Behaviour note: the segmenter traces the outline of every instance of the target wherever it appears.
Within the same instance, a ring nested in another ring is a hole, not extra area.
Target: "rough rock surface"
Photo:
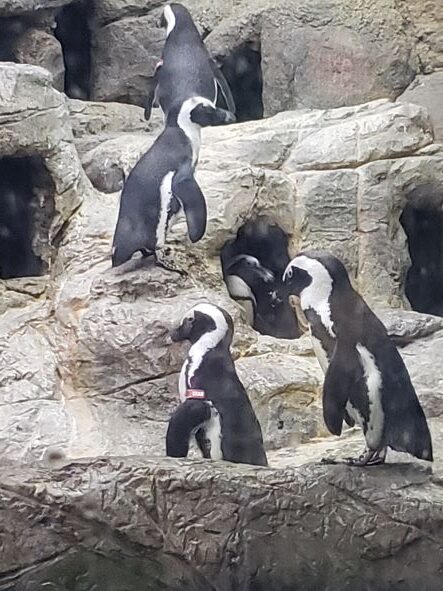
[[[394,98],[403,92],[418,73],[430,73],[443,65],[442,35],[442,20],[439,0],[417,3],[413,1],[378,0],[374,3],[346,0],[303,2],[296,0],[231,0],[221,3],[197,0],[182,0],[191,12],[213,55],[221,60],[245,43],[253,42],[260,47],[263,82],[263,102],[266,115],[301,107],[326,108],[357,104],[384,97]],[[148,77],[152,76],[155,65],[160,56],[164,34],[159,28],[158,16],[164,3],[160,0],[123,2],[119,0],[98,0],[95,4],[94,36],[96,45],[93,55],[94,80],[93,99],[124,100],[141,105]]]
[[[53,35],[44,30],[31,28],[25,31],[20,37],[16,43],[14,49],[16,60],[20,63],[27,63],[40,66],[48,70],[53,75],[53,86],[58,90],[63,91],[64,85],[65,69],[61,44]]]
[[[112,458],[77,461],[59,468],[5,467],[0,488],[2,499],[3,544],[9,569],[0,579],[0,583],[11,584],[20,576],[21,589],[40,589],[43,582],[60,589],[69,572],[70,589],[98,586],[109,591],[166,588],[174,590],[302,589],[307,591],[371,589],[386,591],[399,588],[408,591],[423,588],[440,591],[443,553],[442,510],[442,466],[435,467],[433,472],[417,464],[399,463],[368,470],[308,463],[294,468],[268,469],[198,461],[153,460],[145,457]],[[18,538],[26,542],[18,548],[13,540]]]
[[[439,209],[443,195],[428,190],[430,186],[441,187],[443,180],[443,152],[439,146],[432,144],[432,130],[426,112],[418,106],[380,100],[368,104],[325,111],[299,111],[282,113],[270,119],[222,128],[204,129],[197,178],[209,201],[210,219],[206,236],[192,251],[216,256],[228,237],[232,237],[251,213],[270,215],[292,238],[293,252],[313,246],[331,249],[346,261],[358,288],[374,303],[397,306],[408,305],[404,295],[404,279],[410,263],[405,234],[399,219],[406,202]],[[106,179],[111,179],[108,189],[115,189],[153,139],[135,133],[103,143],[83,158],[95,186],[104,188]],[[183,232],[183,226],[178,226],[171,234]]]
[[[52,78],[48,71],[38,67],[6,63],[0,65],[0,156],[40,156],[54,186],[52,219],[50,223],[49,244],[53,242],[59,231],[82,201],[83,191],[90,185],[83,171],[73,143],[73,136],[65,96],[54,89],[52,85]],[[51,264],[51,248],[42,255]]]
[[[398,99],[400,101],[418,104],[426,108],[430,116],[431,122],[433,126],[435,140],[443,143],[443,71],[439,70],[428,75],[418,76]]]
[[[0,7],[0,17],[18,16],[43,10],[55,9],[70,3],[72,0],[2,0]]]
[[[443,549],[441,483],[442,388],[443,320],[399,309],[379,312],[397,341],[432,427],[437,457],[433,475],[417,462],[364,471],[317,465],[323,454],[347,455],[360,451],[362,434],[348,429],[339,440],[327,436],[322,420],[321,398],[322,375],[306,335],[293,342],[260,336],[246,325],[242,310],[229,298],[221,276],[219,250],[246,220],[263,213],[289,233],[292,251],[311,245],[327,247],[345,258],[357,287],[372,304],[404,306],[403,278],[409,262],[405,236],[398,220],[404,203],[418,194],[411,188],[442,181],[442,149],[434,143],[426,112],[420,106],[382,101],[337,110],[289,112],[258,122],[205,130],[197,177],[208,201],[208,233],[202,241],[192,246],[184,239],[184,223],[177,223],[168,239],[174,262],[187,276],[157,268],[148,260],[134,260],[113,271],[109,255],[118,207],[118,193],[104,194],[93,189],[83,172],[74,142],[100,154],[103,171],[132,166],[153,135],[140,118],[140,110],[69,101],[51,87],[49,74],[40,68],[8,64],[0,67],[0,155],[40,153],[54,185],[55,229],[50,270],[45,277],[0,281],[0,522],[0,588],[37,591],[49,582],[57,589],[79,589],[105,583],[108,591],[146,589],[303,589],[354,590],[363,578],[366,590],[417,589],[418,583],[433,591],[440,588]],[[169,415],[176,406],[178,373],[188,346],[170,342],[169,331],[187,309],[199,301],[213,301],[229,310],[235,321],[234,357],[262,425],[271,468],[263,469],[195,461],[176,462],[164,459],[164,436]],[[391,453],[390,461],[409,460]]]

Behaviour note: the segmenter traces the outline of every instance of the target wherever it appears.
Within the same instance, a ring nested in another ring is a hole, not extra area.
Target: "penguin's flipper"
[[[326,425],[330,432],[336,435],[340,435],[342,431],[343,420],[346,418],[346,405],[349,400],[352,390],[358,387],[358,378],[355,353],[337,344],[326,373],[323,388],[323,414]]]
[[[223,95],[226,105],[227,109],[234,114],[236,113],[236,108],[234,99],[231,90],[227,81],[221,70],[214,59],[210,58],[210,63],[211,67],[214,77],[216,83]]]
[[[204,400],[187,399],[174,412],[169,422],[166,438],[166,454],[170,457],[187,457],[191,435],[195,429],[207,422],[211,417],[211,406],[209,402]]]
[[[159,71],[163,64],[161,60],[156,66],[154,73],[152,77],[148,78],[147,93],[146,98],[144,104],[144,116],[146,121],[149,121],[153,107],[159,107],[158,97]]]
[[[153,78],[149,80],[148,86],[147,93],[144,103],[144,117],[146,121],[149,121],[152,112],[152,108],[155,104],[157,91],[157,82]]]
[[[206,202],[203,194],[194,177],[192,167],[188,165],[180,168],[174,176],[172,182],[172,192],[174,196],[182,205],[186,218],[189,238],[194,243],[201,239],[205,232],[207,220],[207,211]]]

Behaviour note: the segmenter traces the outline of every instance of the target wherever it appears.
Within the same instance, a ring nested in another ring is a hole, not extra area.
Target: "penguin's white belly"
[[[385,418],[383,409],[381,396],[382,392],[382,375],[376,364],[375,359],[371,352],[358,342],[356,348],[359,355],[367,388],[367,393],[369,405],[369,419],[365,436],[368,447],[372,449],[378,449],[382,442]]]
[[[326,352],[323,347],[320,340],[315,337],[311,334],[311,340],[314,352],[323,372],[326,374],[329,365],[329,361]]]
[[[179,379],[179,391],[180,401],[183,402],[186,400],[186,392],[187,388],[186,383],[186,372],[188,364],[188,363],[187,359],[183,364],[180,372]]]
[[[212,460],[222,460],[223,458],[221,443],[222,438],[220,416],[217,410],[212,406],[211,413],[211,418],[205,424],[205,430],[206,436],[210,443],[210,454]]]

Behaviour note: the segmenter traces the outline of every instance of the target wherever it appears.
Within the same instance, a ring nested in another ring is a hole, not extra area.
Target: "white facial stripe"
[[[205,97],[195,96],[197,97],[192,97],[184,101],[180,109],[177,119],[177,123],[189,140],[191,144],[193,153],[193,165],[195,166],[198,160],[201,142],[201,127],[190,119],[191,112],[197,105],[201,104],[207,106],[215,107],[214,103]]]
[[[300,301],[303,312],[309,308],[313,309],[319,316],[328,333],[335,338],[335,334],[331,315],[329,299],[332,292],[332,279],[328,271],[318,260],[302,255],[293,259],[289,264],[284,274],[284,279],[290,269],[298,268],[308,272],[312,279],[311,283],[300,292]]]
[[[172,180],[174,175],[174,171],[170,171],[164,176],[160,186],[160,203],[159,218],[156,231],[156,244],[159,249],[164,245],[166,235],[169,205],[172,198]]]
[[[191,347],[188,354],[188,358],[185,362],[188,368],[187,374],[186,387],[191,388],[191,381],[207,352],[216,347],[226,335],[229,329],[228,325],[224,316],[218,308],[210,304],[199,304],[192,309],[191,313],[199,312],[212,318],[215,323],[215,329],[206,333],[195,343]]]
[[[379,449],[382,439],[384,424],[384,413],[381,398],[382,376],[375,362],[375,358],[369,350],[358,342],[356,348],[359,354],[364,373],[368,392],[369,404],[369,418],[366,435],[365,434],[367,444],[370,449]]]
[[[172,8],[168,5],[166,5],[164,9],[164,16],[167,22],[166,37],[168,37],[174,28],[176,23],[175,15],[174,14]]]

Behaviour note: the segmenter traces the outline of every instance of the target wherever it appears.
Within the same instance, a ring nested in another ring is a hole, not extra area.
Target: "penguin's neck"
[[[186,385],[188,388],[193,387],[193,379],[196,374],[203,363],[219,356],[229,354],[229,345],[225,341],[226,332],[217,328],[216,330],[206,333],[195,343],[191,347],[188,354],[187,363],[187,383]]]
[[[182,131],[185,135],[190,143],[192,150],[192,160],[193,166],[196,166],[198,160],[201,143],[201,126],[191,121],[190,116],[190,112],[186,110],[180,112],[177,118],[177,125]]]
[[[305,312],[311,309],[316,313],[327,332],[331,337],[335,337],[336,335],[332,318],[331,307],[330,303],[332,291],[332,283],[323,282],[321,283],[311,284],[302,291],[300,295],[300,303],[303,311]]]

